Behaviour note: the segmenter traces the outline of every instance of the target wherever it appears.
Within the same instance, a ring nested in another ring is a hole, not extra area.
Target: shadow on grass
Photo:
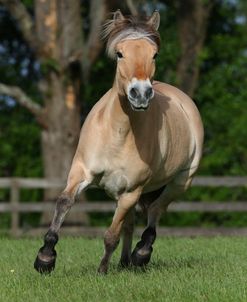
[[[158,269],[156,270],[165,269],[169,270],[171,269],[175,269],[194,268],[199,266],[206,265],[206,264],[207,261],[201,258],[197,257],[179,258],[175,258],[174,256],[174,258],[167,260],[160,260],[154,261],[149,264],[149,269]]]
[[[203,266],[209,265],[208,260],[199,257],[177,258],[175,257],[168,260],[163,260],[159,259],[151,261],[148,265],[141,267],[130,266],[124,268],[115,263],[112,263],[109,268],[109,271],[107,275],[117,275],[126,272],[136,274],[146,274],[150,272],[157,271],[167,271],[176,269],[177,270],[190,268],[191,269],[197,268]],[[51,275],[56,278],[65,277],[83,277],[87,276],[89,277],[104,276],[106,275],[101,275],[97,273],[98,264],[96,263],[84,264],[84,265],[79,262],[77,266],[73,265],[69,267],[65,265],[59,268],[53,273]]]

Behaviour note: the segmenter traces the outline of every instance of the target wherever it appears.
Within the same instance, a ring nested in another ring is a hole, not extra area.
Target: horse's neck
[[[126,101],[127,103],[127,98],[123,96],[122,97],[118,94],[118,90],[115,84],[112,88],[111,93],[111,98],[107,105],[107,109],[109,116],[109,118],[107,122],[109,123],[109,127],[114,131],[114,130],[118,131],[121,129],[127,131],[129,131],[130,127],[130,123],[128,111]]]
[[[140,126],[146,121],[145,113],[133,111],[130,106],[129,102],[126,96],[120,96],[118,93],[117,87],[113,86],[111,93],[111,99],[108,105],[108,111],[109,117],[108,121],[111,129],[118,132],[118,134],[126,135],[131,132],[135,132],[139,130]]]

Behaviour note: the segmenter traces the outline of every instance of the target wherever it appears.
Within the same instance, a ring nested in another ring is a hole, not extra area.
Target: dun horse
[[[82,128],[78,147],[73,160],[66,187],[57,201],[54,217],[50,227],[44,238],[44,244],[40,249],[34,264],[35,269],[42,273],[51,271],[55,268],[56,252],[54,248],[58,240],[58,232],[67,213],[80,193],[91,185],[96,185],[104,190],[117,200],[117,206],[111,225],[105,233],[104,238],[105,251],[98,269],[99,273],[107,273],[110,259],[119,242],[121,232],[123,236],[123,243],[120,264],[124,266],[132,265],[139,266],[145,265],[149,262],[152,251],[152,246],[156,237],[156,227],[160,217],[166,210],[170,202],[189,187],[193,176],[198,167],[202,152],[203,136],[203,128],[199,112],[190,98],[181,91],[170,85],[153,80],[155,69],[155,59],[160,47],[160,38],[158,32],[160,17],[156,10],[151,17],[145,20],[134,17],[124,17],[119,10],[114,15],[112,20],[107,23],[104,31],[109,56],[117,59],[117,69],[113,87],[102,97],[89,114]],[[138,202],[147,214],[147,227],[131,254],[131,248],[134,223],[134,209]]]

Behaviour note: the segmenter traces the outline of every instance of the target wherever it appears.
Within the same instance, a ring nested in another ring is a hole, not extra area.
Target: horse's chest
[[[131,191],[134,187],[138,186],[140,183],[145,182],[145,180],[148,176],[148,171],[143,170],[141,174],[139,173],[141,172],[134,169],[126,167],[122,168],[124,167],[113,170],[105,170],[100,176],[97,182],[97,185],[106,191],[109,195],[115,199],[118,199],[121,194],[125,192]]]
[[[105,190],[110,196],[116,199],[117,199],[119,195],[128,189],[129,183],[129,178],[125,171],[120,169],[119,170],[111,171],[104,171],[103,175],[99,178],[98,186]]]

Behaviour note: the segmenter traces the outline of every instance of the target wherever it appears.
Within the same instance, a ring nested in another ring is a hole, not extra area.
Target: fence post
[[[10,204],[11,203],[12,210],[11,215],[11,235],[17,237],[19,233],[19,212],[18,207],[20,195],[18,180],[14,178],[11,181]]]

